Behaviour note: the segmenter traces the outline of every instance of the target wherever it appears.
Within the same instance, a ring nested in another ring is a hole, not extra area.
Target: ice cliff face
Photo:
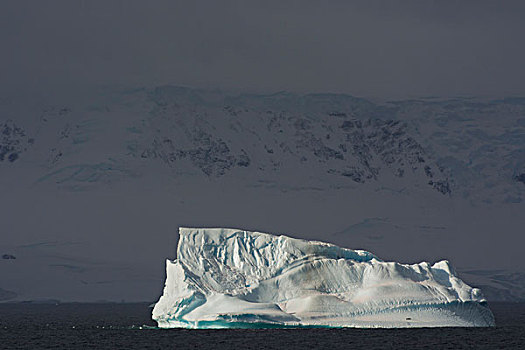
[[[382,261],[369,252],[342,248],[326,243],[302,240],[268,234],[231,229],[203,229],[181,228],[176,260],[167,262],[167,277],[163,294],[153,310],[153,319],[157,321],[160,327],[211,328],[233,327],[310,326],[343,327],[424,327],[447,326],[494,326],[494,318],[487,306],[480,290],[467,285],[457,277],[447,261],[409,265]]]

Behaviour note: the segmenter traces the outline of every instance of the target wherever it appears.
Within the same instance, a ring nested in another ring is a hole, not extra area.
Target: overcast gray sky
[[[168,83],[201,87],[218,87],[248,89],[255,91],[276,91],[280,90],[341,92],[370,97],[400,97],[434,95],[481,95],[486,96],[525,95],[525,44],[525,1],[422,0],[390,1],[283,1],[95,1],[81,0],[47,1],[3,0],[0,4],[1,92],[57,90],[97,85],[155,85]]]

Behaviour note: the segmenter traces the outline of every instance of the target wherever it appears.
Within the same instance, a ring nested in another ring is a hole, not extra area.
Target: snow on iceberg
[[[459,279],[447,261],[441,261],[431,265],[426,262],[410,265],[383,261],[367,251],[342,248],[331,244],[234,229],[181,228],[176,261],[167,260],[167,277],[163,293],[153,310],[153,318],[161,328],[241,328],[274,327],[389,327],[494,326],[494,317],[480,291],[467,285]]]

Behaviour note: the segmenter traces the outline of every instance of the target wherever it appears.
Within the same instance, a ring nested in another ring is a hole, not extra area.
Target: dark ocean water
[[[490,307],[496,316],[497,327],[493,328],[381,329],[275,329],[243,330],[213,330],[151,329],[155,324],[150,317],[151,310],[147,304],[0,304],[0,349],[7,349],[357,349],[389,349],[393,348],[406,349],[525,349],[525,303],[516,304],[508,303],[491,303]]]

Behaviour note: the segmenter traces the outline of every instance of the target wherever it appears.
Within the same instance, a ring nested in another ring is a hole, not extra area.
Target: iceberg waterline
[[[494,326],[494,318],[480,290],[469,286],[459,279],[447,260],[430,265],[426,262],[411,265],[383,261],[370,252],[342,248],[331,244],[234,229],[181,228],[176,260],[166,262],[166,281],[163,293],[153,310],[152,318],[163,328],[240,328],[263,327],[437,327],[446,326],[475,327]]]

